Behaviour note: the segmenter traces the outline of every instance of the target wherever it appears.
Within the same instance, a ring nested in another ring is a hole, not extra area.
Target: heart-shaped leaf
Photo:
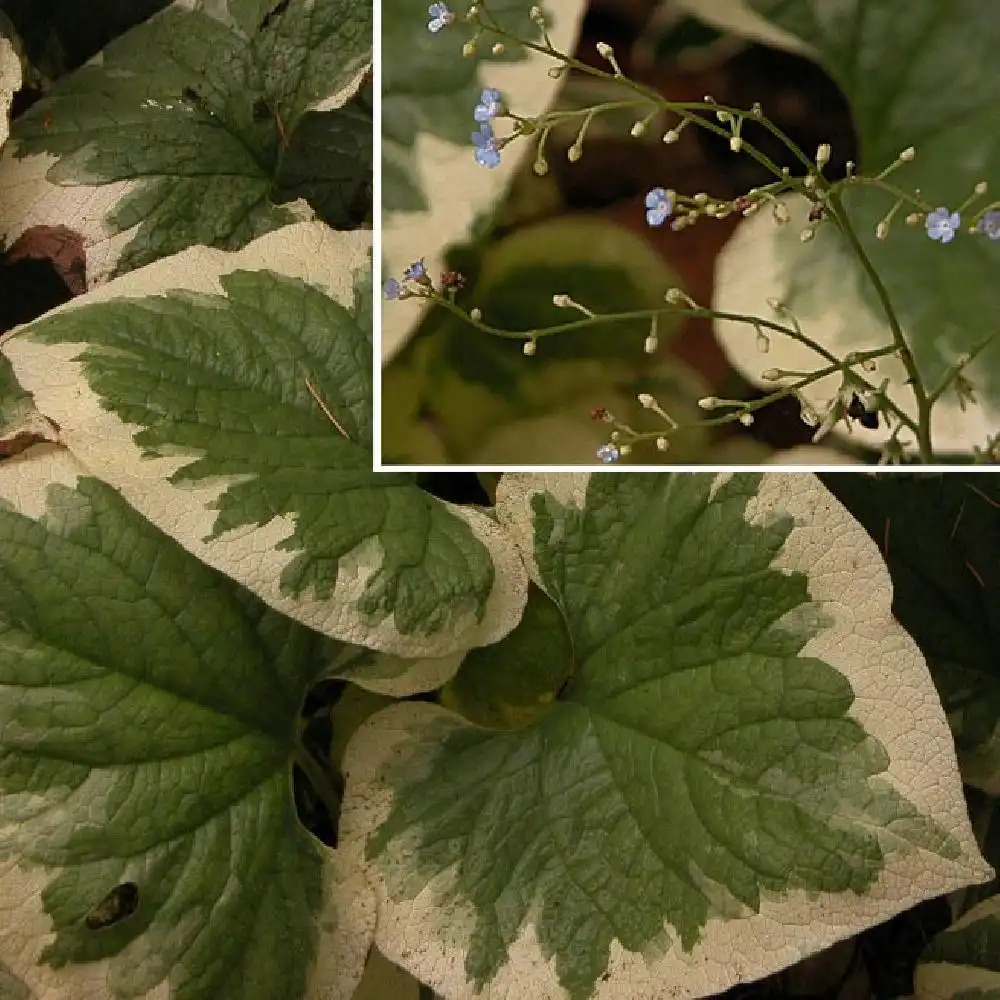
[[[406,704],[377,713],[352,739],[344,766],[347,785],[342,831],[349,842],[364,839],[380,898],[379,948],[448,998],[467,997],[478,989],[526,998],[658,997],[701,997],[772,972],[924,899],[991,876],[970,829],[949,730],[918,648],[891,618],[889,578],[868,535],[813,477],[795,476],[505,474],[497,491],[497,515],[515,537],[561,619],[565,642],[544,655],[561,656],[565,681],[506,732],[482,728],[436,706]],[[489,654],[498,672],[531,668],[530,646],[545,640],[533,613]]]
[[[120,490],[132,505],[204,561],[233,577],[274,607],[335,638],[408,656],[443,656],[500,638],[517,622],[526,596],[526,581],[521,560],[491,518],[475,510],[452,507],[419,490],[410,474],[372,472],[371,234],[336,233],[319,223],[302,223],[267,235],[236,254],[196,247],[127,275],[18,331],[2,348],[42,413],[61,427],[61,439],[90,470]]]
[[[349,998],[360,979],[375,922],[374,902],[359,867],[319,844],[297,821],[291,787],[298,715],[304,694],[323,668],[322,637],[276,613],[197,560],[131,509],[112,488],[89,476],[65,449],[45,443],[0,465],[0,939],[0,958],[35,995],[51,1000],[157,997],[173,1000],[281,1000]],[[274,948],[277,933],[289,946]]]

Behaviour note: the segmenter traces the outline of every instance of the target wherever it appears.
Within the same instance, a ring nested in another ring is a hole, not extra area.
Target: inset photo
[[[932,3],[896,16],[897,0],[871,0],[857,16],[833,17],[821,0],[660,0],[489,0],[477,3],[388,1],[382,11],[381,341],[380,460],[382,467],[491,467],[834,466],[994,464],[1000,459],[1000,199],[999,73],[991,70],[1000,24],[970,0],[952,4],[942,25]]]

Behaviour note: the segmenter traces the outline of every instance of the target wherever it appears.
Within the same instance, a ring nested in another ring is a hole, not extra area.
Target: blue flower
[[[474,117],[476,121],[481,123],[488,122],[495,118],[502,111],[502,101],[500,91],[494,88],[487,88],[482,91],[480,102],[474,110]]]
[[[474,154],[476,162],[491,169],[497,167],[500,163],[500,154],[492,127],[486,123],[481,123],[480,132],[472,134],[472,142],[477,147]]]
[[[996,240],[1000,239],[1000,211],[990,211],[977,224],[977,231],[986,235],[992,240]]]
[[[403,273],[403,279],[406,280],[418,281],[426,277],[426,272],[424,262],[424,258],[420,258],[405,269]]]
[[[401,284],[396,278],[392,278],[385,282],[383,289],[386,300],[394,300],[400,298],[403,289]]]
[[[653,227],[662,225],[673,211],[673,198],[663,187],[656,187],[648,192],[645,199],[646,213],[646,220],[648,225]]]
[[[620,452],[617,446],[613,444],[604,444],[597,448],[596,455],[604,464],[611,464],[618,460],[620,456]]]
[[[927,214],[926,223],[927,235],[933,240],[948,243],[953,240],[961,223],[960,215],[956,212],[949,213],[945,207],[940,207]]]
[[[430,32],[436,33],[446,26],[451,24],[454,20],[455,16],[444,3],[438,2],[430,4],[428,12],[431,17],[427,27]]]

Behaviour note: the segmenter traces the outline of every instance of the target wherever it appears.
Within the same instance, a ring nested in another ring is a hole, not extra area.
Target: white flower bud
[[[820,422],[818,414],[813,407],[802,400],[800,416],[803,422],[809,427],[814,428],[818,426]]]
[[[669,129],[664,135],[662,141],[666,144],[672,144],[679,140],[679,131],[675,129]]]
[[[645,122],[640,120],[634,123],[630,131],[632,136],[637,138],[641,136],[645,133],[647,127]]]
[[[889,231],[889,225],[884,219],[877,224],[875,234],[877,240],[883,241],[887,238]]]
[[[645,393],[640,393],[637,397],[638,401],[644,408],[651,409],[656,406],[656,400],[651,394]]]
[[[496,56],[502,55],[505,51],[505,45],[501,42],[495,42],[491,49],[492,54]]]
[[[732,152],[737,153],[741,151],[743,143],[741,136],[732,136],[729,144]]]
[[[470,318],[475,321],[478,322],[482,320],[482,310],[478,307],[474,307],[470,312]]]
[[[667,451],[669,447],[669,443],[666,437],[658,437],[656,440],[656,447],[659,451],[663,452]]]
[[[596,45],[596,49],[602,58],[607,59],[613,54],[613,49],[607,42],[599,41]]]
[[[821,169],[829,162],[831,154],[831,147],[829,143],[823,143],[818,146],[816,156],[816,162],[817,168]]]
[[[699,399],[697,405],[701,408],[707,410],[711,410],[717,407],[719,404],[718,398],[713,396],[708,396]]]
[[[904,162],[909,162],[913,160],[915,156],[915,147],[911,146],[902,151],[899,156],[899,159]]]
[[[525,340],[522,350],[524,355],[529,357],[535,355],[536,351],[536,342],[533,340]]]
[[[747,412],[740,415],[739,421],[742,425],[747,427],[751,426],[754,422],[754,417],[752,413]]]
[[[644,352],[651,355],[657,352],[658,344],[658,339],[655,335],[651,335],[646,338],[644,345]]]
[[[632,450],[631,445],[623,444],[620,449],[620,456],[626,456],[631,454]]]

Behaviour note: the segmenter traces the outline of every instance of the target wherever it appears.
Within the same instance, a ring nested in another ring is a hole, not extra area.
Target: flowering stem
[[[930,203],[914,194],[909,194],[897,186],[879,178],[860,175],[854,175],[848,180],[841,181],[839,186],[866,186],[875,187],[888,193],[900,201],[910,204],[924,212],[930,212],[933,207]]]
[[[931,406],[935,404],[965,367],[969,365],[973,359],[1000,336],[1000,328],[991,334],[969,351],[947,370],[938,386],[932,391],[928,393],[928,400]]]
[[[925,464],[933,463],[934,457],[930,434],[930,417],[932,404],[925,389],[913,356],[905,340],[902,329],[887,290],[851,225],[839,194],[831,190],[828,200],[829,209],[871,282],[885,314],[898,355],[907,370],[909,383],[917,405],[918,417],[914,430],[921,459]]]
[[[554,48],[547,38],[545,44],[528,41],[503,28],[491,13],[485,3],[478,3],[479,20],[486,29],[497,35],[561,62],[567,67],[604,80],[616,82],[639,94],[655,107],[676,113],[686,113],[694,111],[725,112],[737,118],[758,121],[786,143],[807,166],[812,164],[778,128],[762,116],[758,118],[743,109],[705,102],[674,102],[666,100],[656,91],[632,80],[594,67]],[[768,157],[749,143],[744,142],[741,149],[780,179],[785,176],[782,170]],[[729,131],[711,120],[693,116],[694,121],[703,128],[725,138],[731,136]]]
[[[703,427],[719,426],[738,421],[743,414],[761,409],[779,400],[796,394],[811,384],[821,379],[846,370],[844,362],[837,361],[824,368],[811,373],[792,384],[783,387],[758,399],[744,402],[727,413],[718,417],[703,419],[696,424],[679,425],[677,429],[685,429],[696,426]],[[904,426],[916,434],[918,429],[916,423],[910,417],[888,398],[884,398],[885,410],[895,416],[898,422],[896,432]],[[883,349],[856,353],[854,361],[858,362],[894,351],[894,346],[887,351]],[[635,433],[634,440],[646,440],[653,439],[660,435],[661,431]],[[865,379],[859,379],[859,389],[875,389]]]
[[[524,340],[535,339],[582,329],[603,322],[626,322],[634,320],[650,320],[661,315],[719,319],[740,322],[756,327],[765,328],[789,337],[808,347],[828,361],[836,365],[841,364],[835,355],[796,328],[783,325],[777,322],[746,314],[727,312],[699,307],[688,308],[673,306],[594,315],[536,330],[511,330],[496,327],[470,316],[467,312],[447,299],[435,297],[435,301],[482,332],[504,339]],[[859,359],[869,356],[877,357],[893,353],[896,349],[894,344],[855,356]]]
[[[649,309],[587,317],[542,329],[529,331],[515,331],[498,328],[470,316],[458,306],[444,298],[435,298],[440,305],[481,331],[503,339],[536,340],[546,336],[582,329],[600,322],[622,322],[641,319],[650,320],[663,314],[721,319],[748,324],[755,328],[765,328],[785,335],[810,348],[830,363],[826,366],[805,376],[795,383],[777,390],[760,399],[746,402],[738,411],[699,422],[700,426],[720,425],[737,420],[741,413],[759,409],[777,400],[794,394],[799,390],[830,375],[849,372],[855,365],[896,353],[898,349],[895,343],[851,354],[850,360],[840,359],[800,330],[759,317],[704,308],[681,308]],[[900,408],[889,399],[884,397],[885,410],[916,435],[918,431],[917,424]],[[876,387],[856,372],[851,372],[860,390],[875,391]],[[636,434],[636,441],[657,437],[659,433]]]

